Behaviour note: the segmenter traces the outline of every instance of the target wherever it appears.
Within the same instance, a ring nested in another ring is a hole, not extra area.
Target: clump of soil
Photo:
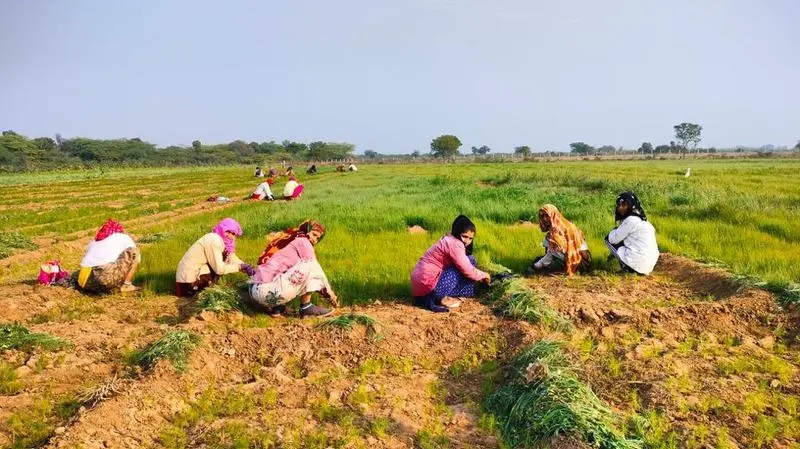
[[[408,232],[411,234],[427,234],[428,232],[426,229],[421,226],[417,225],[412,226],[408,227]]]

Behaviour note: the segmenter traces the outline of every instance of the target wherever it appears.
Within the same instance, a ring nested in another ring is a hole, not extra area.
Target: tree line
[[[225,144],[205,145],[196,139],[190,147],[171,146],[160,147],[137,138],[104,140],[79,137],[66,140],[56,133],[55,138],[45,137],[29,138],[7,129],[0,136],[0,170],[15,171],[38,169],[74,168],[109,165],[120,166],[157,166],[234,164],[238,163],[259,164],[266,160],[313,161],[350,158],[353,154],[356,145],[349,143],[314,141],[309,144],[287,140],[280,142],[248,142],[238,140]]]

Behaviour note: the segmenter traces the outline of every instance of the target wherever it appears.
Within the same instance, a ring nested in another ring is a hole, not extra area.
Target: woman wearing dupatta
[[[312,304],[311,299],[312,293],[317,292],[322,296],[328,298],[334,306],[338,306],[338,299],[316,257],[314,248],[322,239],[325,233],[324,225],[308,219],[295,228],[290,228],[283,232],[271,233],[268,237],[268,243],[263,253],[259,258],[257,267],[249,282],[249,295],[255,303],[269,309],[270,316],[279,317],[285,310],[285,304],[300,296],[300,308],[299,312],[301,317],[312,316],[320,317],[330,315],[332,310]]]
[[[235,243],[236,237],[242,235],[242,230],[238,222],[231,218],[225,218],[218,223],[211,232],[198,239],[186,252],[179,263],[176,273],[176,295],[180,297],[191,297],[211,285],[222,275],[238,272],[243,272],[249,274],[253,273],[253,268],[239,259],[235,254]]]
[[[108,219],[97,232],[95,238],[88,246],[80,265],[80,270],[78,274],[78,288],[83,291],[94,293],[107,293],[118,288],[122,292],[134,292],[140,289],[133,285],[132,281],[141,259],[141,254],[134,241],[124,230],[120,223],[112,219]]]
[[[583,234],[577,226],[565,218],[553,204],[546,204],[539,211],[539,225],[541,230],[546,233],[543,243],[545,254],[537,258],[528,273],[542,273],[565,272],[569,277],[578,271],[586,271],[590,269],[592,260],[591,255]]]

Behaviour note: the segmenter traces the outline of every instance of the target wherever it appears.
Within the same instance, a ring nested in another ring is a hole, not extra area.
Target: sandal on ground
[[[129,283],[124,283],[120,288],[120,292],[123,293],[135,292],[140,291],[141,288],[139,287]]]

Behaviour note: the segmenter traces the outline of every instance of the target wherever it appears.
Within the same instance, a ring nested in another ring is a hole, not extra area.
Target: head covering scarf
[[[616,201],[616,206],[618,206],[624,202],[629,206],[626,214],[622,216],[615,210],[615,220],[618,222],[632,215],[637,216],[644,221],[648,221],[644,210],[637,196],[632,192],[628,191],[620,194]]]
[[[213,233],[219,235],[223,240],[225,244],[225,250],[230,254],[235,252],[235,240],[225,235],[225,231],[230,232],[238,236],[242,236],[242,230],[238,222],[231,218],[225,218],[218,223],[213,229]]]
[[[473,222],[469,218],[464,215],[459,215],[452,224],[451,229],[451,235],[461,240],[461,234],[462,234],[468,231],[476,232],[476,228]],[[472,255],[473,245],[471,242],[469,245],[465,245],[465,250],[467,255]]]
[[[551,226],[546,237],[550,251],[564,252],[566,270],[568,275],[573,275],[581,263],[582,258],[580,252],[580,248],[584,241],[584,235],[576,225],[566,219],[554,205],[550,204],[545,204],[540,210],[540,215],[544,214],[550,218]]]
[[[124,229],[120,223],[114,220],[109,218],[101,227],[96,234],[95,241],[101,241],[115,233],[124,233]]]
[[[287,246],[298,237],[306,238],[310,232],[315,231],[320,232],[320,239],[321,241],[325,233],[325,227],[319,222],[311,220],[306,220],[297,227],[293,228],[289,228],[284,231],[270,233],[267,237],[267,244],[257,263],[261,265],[265,263],[280,250]]]

